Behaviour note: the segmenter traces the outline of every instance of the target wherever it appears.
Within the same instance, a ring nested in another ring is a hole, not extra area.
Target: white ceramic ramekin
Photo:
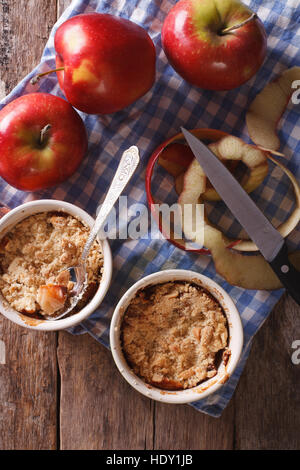
[[[241,354],[243,343],[243,329],[239,313],[235,305],[229,295],[216,283],[207,277],[192,271],[176,269],[171,269],[152,274],[143,278],[133,285],[123,296],[119,302],[114,312],[111,323],[110,332],[110,342],[113,358],[120,372],[130,385],[145,396],[161,402],[176,404],[187,403],[200,400],[215,392],[218,389],[230,378],[239,360]],[[219,367],[217,375],[195,387],[186,390],[174,391],[162,390],[145,383],[142,379],[135,375],[133,371],[127,363],[122,351],[120,336],[120,331],[122,318],[130,302],[139,290],[147,286],[176,280],[192,281],[207,289],[219,302],[223,308],[228,320],[229,336],[229,341],[228,346],[231,354],[226,365],[222,362]]]
[[[103,274],[99,287],[94,296],[82,310],[75,314],[65,318],[55,321],[37,320],[16,312],[8,307],[0,292],[0,312],[11,321],[26,328],[45,331],[55,331],[73,327],[91,315],[96,308],[100,305],[109,287],[112,274],[112,257],[108,240],[100,240],[102,248],[104,261]],[[2,217],[0,221],[0,239],[19,222],[28,216],[43,212],[54,211],[62,211],[77,217],[90,227],[92,227],[94,220],[87,212],[72,204],[63,201],[55,200],[39,200],[23,204],[12,210]]]

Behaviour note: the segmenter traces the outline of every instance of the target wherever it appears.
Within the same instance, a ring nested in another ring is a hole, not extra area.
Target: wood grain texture
[[[57,17],[59,18],[66,8],[70,5],[72,0],[57,0]]]
[[[57,392],[56,335],[52,334],[34,332],[15,325],[1,317],[0,322],[0,338],[5,345],[5,356],[3,362],[3,353],[0,368],[0,449],[27,449],[55,449],[57,440]]]
[[[221,418],[217,419],[201,413],[187,405],[178,405],[178,406],[155,403],[155,431],[154,448],[161,450],[190,450],[194,449],[205,450],[231,450],[234,446],[234,408],[232,402],[224,412]]]
[[[36,333],[16,326],[0,317],[0,449],[52,449],[59,446],[63,449],[277,449],[299,449],[300,405],[299,384],[300,367],[291,363],[292,342],[300,339],[300,309],[291,299],[284,297],[262,329],[254,339],[252,351],[234,398],[219,419],[209,418],[186,405],[176,406],[155,403],[139,395],[121,377],[114,364],[110,353],[88,335],[75,337],[63,332],[58,335],[58,350],[56,334]],[[71,0],[0,0],[0,97],[5,95],[38,62],[48,35],[56,19],[69,4]],[[57,367],[57,357],[59,366],[59,378]]]
[[[120,375],[112,359],[110,352],[100,345],[88,335],[73,337],[66,333],[60,333],[59,338],[58,356],[61,379],[61,390],[60,409],[61,449],[139,449],[152,448],[153,438],[153,403],[148,399],[136,393],[125,381]]]
[[[8,321],[0,316],[0,337],[2,348],[2,355],[0,367],[0,449],[56,449],[57,433],[57,386],[56,335],[39,333],[21,328]],[[4,97],[31,68],[37,64],[52,24],[56,18],[56,1],[39,0],[38,4],[33,0],[0,0],[0,98]],[[3,362],[3,349],[5,353]]]
[[[61,395],[61,442],[62,448],[76,448],[75,442],[83,448],[96,448],[107,449],[111,448],[134,449],[165,449],[232,448],[233,442],[233,410],[230,406],[221,420],[215,420],[199,413],[188,406],[175,406],[158,404],[140,396],[130,388],[120,376],[114,365],[110,354],[88,337],[72,338],[60,333],[59,342],[60,346],[58,356],[60,367],[62,384]],[[85,397],[85,406],[80,406],[80,400],[76,399],[79,407],[72,406],[71,411],[69,408],[73,401],[67,399],[70,389],[74,392],[74,381],[71,374],[65,374],[65,361],[64,357],[70,347],[75,350],[79,340],[82,346],[80,356],[83,369],[86,362],[84,358],[85,353],[90,363],[90,348],[94,353],[94,359],[97,363],[94,374],[94,380],[92,371],[79,373],[75,358],[71,363],[77,378],[76,388],[81,396],[89,391],[90,401]],[[92,382],[97,381],[104,385],[108,379],[111,392],[101,397],[94,398],[85,382]],[[83,418],[86,413],[89,417],[87,421],[92,422],[92,435],[90,439],[79,440],[84,436],[84,432],[80,433],[79,424],[85,426]],[[58,6],[59,15],[70,4],[70,0],[58,0]],[[100,405],[99,412],[93,413],[93,400]],[[103,410],[102,402],[108,410]]]
[[[41,54],[47,39],[57,15],[57,7],[56,0],[0,0],[0,22],[1,26],[0,45],[0,79],[5,85],[5,92],[7,93],[35,66],[39,63]]]
[[[292,345],[293,341],[300,340],[300,309],[290,297],[285,296],[279,303],[270,317],[254,339],[252,350],[244,372],[241,379],[234,399],[235,411],[235,426],[236,430],[235,447],[239,449],[300,449],[300,395],[299,391],[300,379],[300,365],[292,364],[291,357],[293,352]]]

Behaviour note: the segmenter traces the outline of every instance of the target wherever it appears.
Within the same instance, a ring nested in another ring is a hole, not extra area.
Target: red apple
[[[60,86],[71,104],[78,109],[89,114],[107,114],[123,109],[143,95],[152,87],[155,77],[155,49],[151,38],[143,28],[128,20],[107,14],[93,13],[75,16],[68,20],[59,27],[55,35],[56,66],[64,69],[57,72]]]
[[[162,30],[162,45],[168,59],[176,71],[188,82],[204,89],[213,90],[228,90],[239,86],[251,78],[257,71],[263,63],[266,53],[266,33],[262,22],[247,7],[237,0],[180,0],[169,12],[164,22]]]
[[[45,93],[32,93],[20,97],[5,106],[0,112],[0,174],[8,183],[17,188],[26,191],[34,191],[47,188],[62,182],[72,175],[79,165],[87,149],[87,138],[84,124],[81,118],[68,102],[61,98]]]

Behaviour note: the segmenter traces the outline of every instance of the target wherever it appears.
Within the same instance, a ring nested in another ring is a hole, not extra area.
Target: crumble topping
[[[148,287],[138,292],[127,308],[122,321],[121,336],[124,355],[136,374],[142,378],[148,383],[163,389],[185,389],[193,387],[217,374],[217,363],[226,348],[228,341],[227,319],[218,301],[208,292],[199,286],[188,282],[175,281]]]
[[[45,313],[38,301],[42,298],[42,286],[47,285],[54,285],[63,293],[72,290],[73,284],[70,280],[68,272],[62,270],[75,265],[79,263],[82,251],[90,231],[89,227],[85,226],[80,220],[64,212],[45,212],[30,216],[17,224],[0,242],[0,289],[4,297],[11,306],[19,312],[38,317],[51,313],[51,309]],[[84,295],[72,313],[81,309],[95,293],[101,279],[103,263],[103,257],[100,244],[96,239],[91,249],[87,261],[88,286]],[[59,297],[56,292],[57,302]],[[57,313],[55,307],[53,313]]]

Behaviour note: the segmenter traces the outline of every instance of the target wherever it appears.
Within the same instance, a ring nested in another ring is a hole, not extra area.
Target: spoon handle
[[[100,229],[103,225],[108,215],[129,181],[131,178],[139,162],[139,152],[137,146],[132,146],[124,152],[122,156],[114,178],[104,200],[89,236],[82,252],[82,262],[84,263],[91,247]]]

